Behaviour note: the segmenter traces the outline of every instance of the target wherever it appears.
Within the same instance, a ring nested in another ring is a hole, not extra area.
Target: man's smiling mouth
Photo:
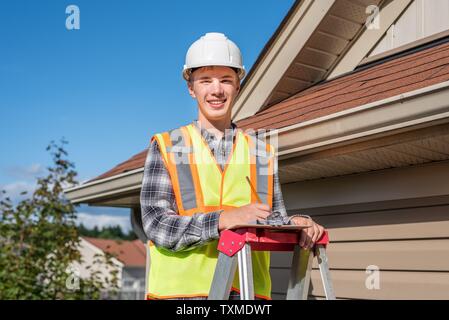
[[[207,103],[214,108],[219,108],[223,106],[224,106],[224,105],[227,100],[228,99],[216,99],[212,100],[207,100]]]

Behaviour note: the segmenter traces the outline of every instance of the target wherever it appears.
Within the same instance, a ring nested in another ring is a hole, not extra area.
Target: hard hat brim
[[[195,69],[203,67],[214,66],[221,66],[233,68],[238,70],[237,74],[238,74],[239,79],[242,80],[246,73],[246,72],[243,65],[243,67],[239,65],[235,64],[217,64],[214,63],[210,64],[203,64],[187,66],[184,65],[184,68],[182,74],[183,74],[183,78],[187,81],[189,81],[192,68],[193,69]]]

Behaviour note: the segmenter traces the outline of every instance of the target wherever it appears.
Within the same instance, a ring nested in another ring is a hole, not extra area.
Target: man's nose
[[[216,79],[212,81],[211,92],[213,94],[218,95],[222,95],[224,91],[220,81],[217,79]]]

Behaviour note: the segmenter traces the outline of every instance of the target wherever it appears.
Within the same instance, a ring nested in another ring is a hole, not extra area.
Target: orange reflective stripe
[[[237,206],[222,205],[219,209],[216,210],[221,210],[225,211],[222,213],[225,213],[230,210],[237,208]]]
[[[187,210],[185,210],[183,215],[186,216],[192,216],[193,214],[201,212],[202,213],[207,213],[215,211],[223,210],[225,212],[236,208],[238,208],[234,206],[223,205],[219,206],[204,206],[201,208],[195,208]]]
[[[208,294],[202,294],[184,295],[179,295],[161,296],[149,293],[147,293],[146,300],[150,300],[165,299],[185,298],[202,297],[208,297]]]
[[[246,139],[248,143],[250,156],[250,180],[253,187],[257,192],[257,176],[256,157],[255,152],[251,152],[251,149],[252,150],[256,151],[254,142],[252,139],[249,135],[245,135]],[[257,196],[253,193],[255,192],[251,192],[251,203],[257,203],[258,201]]]
[[[268,155],[272,155],[268,163],[268,171],[269,176],[268,178],[267,203],[272,209],[273,195],[273,188],[274,188],[273,184],[274,176],[273,167],[275,159],[275,156],[273,151],[272,153],[271,145],[267,143],[266,146],[266,150],[268,154]]]
[[[167,159],[166,163],[165,163],[170,175],[171,180],[173,189],[175,194],[175,197],[179,212],[180,215],[184,215],[184,210],[182,202],[181,192],[179,186],[179,181],[177,173],[176,162],[173,154],[167,153],[166,148],[164,151],[160,147],[160,152],[166,154],[165,158]],[[171,147],[172,143],[168,132],[164,132],[162,135],[166,147]]]
[[[201,208],[196,208],[185,210],[184,211],[183,215],[186,216],[191,216],[196,213],[206,213],[214,211],[217,211],[222,209],[222,207],[218,206],[204,206]]]
[[[195,190],[197,205],[196,211],[205,211],[204,208],[204,202],[202,190],[200,180],[198,174],[198,169],[197,164],[194,157],[194,153],[193,152],[189,154],[188,153],[188,157],[192,175]],[[192,143],[190,135],[186,127],[182,127],[181,130],[184,137],[185,142],[186,146],[191,147],[192,147]],[[186,213],[186,215],[192,215],[187,213]],[[191,210],[187,210],[187,212],[189,211]]]
[[[161,296],[149,293],[147,293],[146,296],[146,300],[150,300],[167,299],[186,298],[200,297],[204,297],[207,298],[209,294],[204,294],[184,295],[179,295]],[[260,298],[266,300],[272,300],[271,298],[263,295],[255,294],[255,297]],[[234,287],[230,289],[240,294],[240,290]]]

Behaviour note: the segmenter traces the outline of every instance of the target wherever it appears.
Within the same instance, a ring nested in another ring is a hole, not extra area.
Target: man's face
[[[203,67],[196,70],[191,74],[188,84],[189,93],[192,97],[197,99],[199,110],[206,119],[210,120],[222,120],[231,117],[232,106],[240,88],[240,84],[238,76],[234,70],[228,67],[218,66],[213,66],[209,67]]]

